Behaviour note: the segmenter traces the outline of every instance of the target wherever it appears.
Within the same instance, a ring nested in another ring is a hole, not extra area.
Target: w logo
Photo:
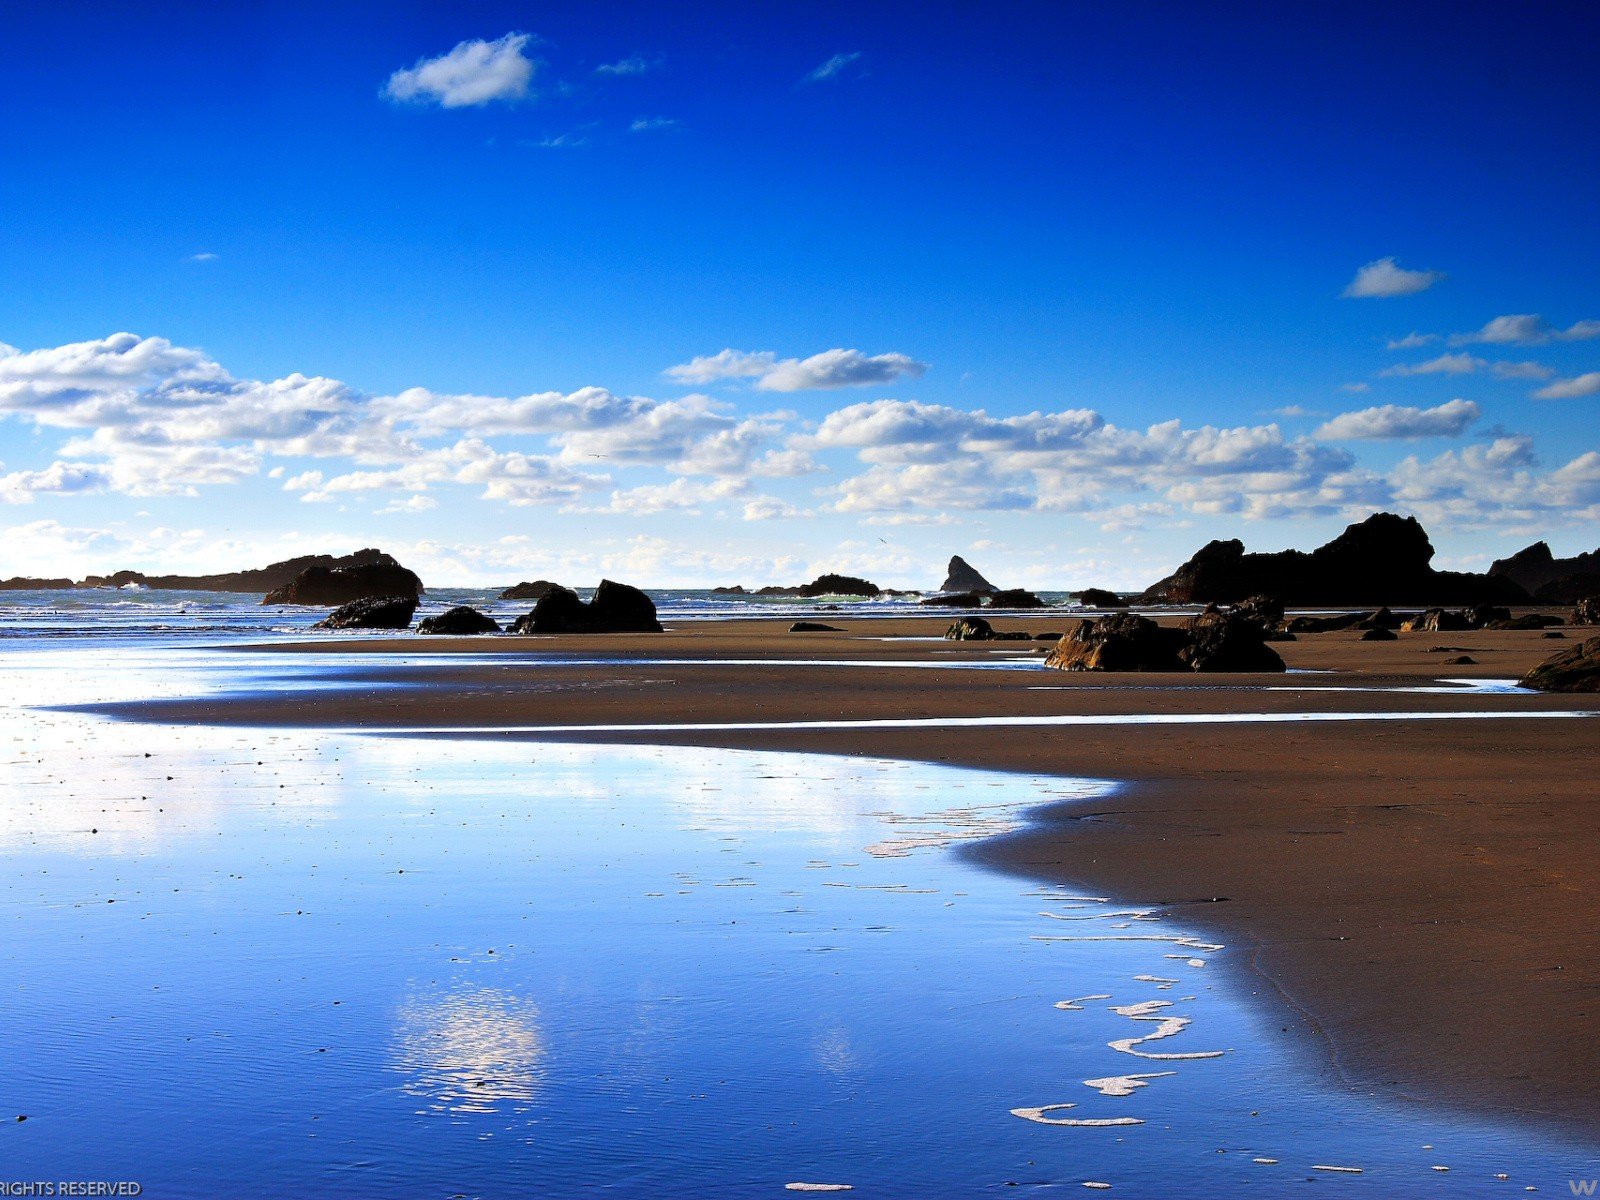
[[[1569,1185],[1572,1195],[1589,1197],[1596,1195],[1597,1185],[1600,1185],[1600,1180],[1569,1180]]]

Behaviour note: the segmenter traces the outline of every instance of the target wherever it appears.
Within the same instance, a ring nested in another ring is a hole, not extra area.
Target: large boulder
[[[1577,602],[1568,619],[1570,625],[1580,626],[1600,625],[1600,595],[1588,597]]]
[[[290,582],[268,593],[262,601],[263,605],[291,604],[313,606],[337,606],[368,598],[408,595],[415,599],[423,593],[423,586],[418,576],[387,555],[374,551],[361,562],[349,566],[331,567],[316,565],[304,569]]]
[[[1401,627],[1405,632],[1448,632],[1465,631],[1472,628],[1468,616],[1462,612],[1455,612],[1440,608],[1430,608],[1421,614],[1405,622]]]
[[[793,633],[838,632],[844,632],[840,628],[824,623],[808,621],[798,621],[791,625],[788,632]]]
[[[969,616],[960,618],[951,625],[943,636],[947,640],[993,640],[994,630],[988,621],[980,617]]]
[[[1466,615],[1472,628],[1479,628],[1492,627],[1494,623],[1512,620],[1512,615],[1509,608],[1499,605],[1479,604],[1471,608]]]
[[[1044,607],[1044,603],[1037,595],[1026,589],[1017,588],[993,591],[989,599],[990,607],[1012,609],[1028,609]]]
[[[546,593],[529,613],[517,619],[511,631],[518,634],[663,632],[653,602],[642,590],[603,579],[590,602],[584,603],[572,590],[559,586]]]
[[[478,610],[468,606],[456,606],[441,613],[427,617],[418,623],[418,634],[466,636],[501,632],[499,623]]]
[[[1387,627],[1375,626],[1365,630],[1360,637],[1359,641],[1398,641],[1398,634]]]
[[[399,630],[408,628],[418,603],[416,595],[389,595],[363,598],[342,605],[312,627],[318,629],[378,629]]]
[[[1262,623],[1235,610],[1225,611],[1212,610],[1202,613],[1187,624],[1188,640],[1177,656],[1193,670],[1204,672],[1283,672],[1286,668],[1281,657],[1266,644],[1267,629]]]
[[[1045,660],[1046,666],[1069,671],[1177,671],[1189,668],[1178,653],[1188,642],[1186,631],[1163,628],[1150,619],[1129,612],[1118,612],[1094,619],[1082,620],[1057,643]]]
[[[1092,587],[1080,591],[1071,593],[1071,597],[1083,606],[1093,608],[1126,608],[1128,603],[1115,593],[1105,589]]]
[[[1248,554],[1238,539],[1208,543],[1172,575],[1148,588],[1141,599],[1151,603],[1236,603],[1254,594],[1267,593],[1292,606],[1337,606],[1367,604],[1410,604],[1429,605],[1526,602],[1527,592],[1510,578],[1435,571],[1431,566],[1434,549],[1421,525],[1413,518],[1378,512],[1310,553],[1294,550]]]
[[[1358,612],[1317,617],[1306,615],[1289,618],[1284,627],[1287,632],[1294,634],[1332,632],[1360,628],[1373,617],[1377,615]]]
[[[1600,637],[1592,637],[1546,660],[1527,674],[1521,681],[1522,686],[1544,691],[1585,693],[1600,692]]]
[[[996,587],[959,556],[953,556],[948,565],[946,577],[938,591],[947,593],[966,592],[977,592],[984,593],[997,591]]]
[[[1562,617],[1547,614],[1535,613],[1512,618],[1491,621],[1484,628],[1491,630],[1527,631],[1532,630],[1543,630],[1563,625],[1567,622]]]
[[[1251,619],[1270,629],[1283,623],[1285,613],[1283,603],[1274,596],[1263,594],[1258,594],[1248,598],[1236,606],[1235,611],[1238,615]]]
[[[539,600],[551,590],[560,586],[553,581],[541,580],[519,582],[501,592],[499,596],[500,600]]]
[[[1587,596],[1600,592],[1600,549],[1563,559],[1556,558],[1547,543],[1540,541],[1505,559],[1495,561],[1488,570],[1491,576],[1502,577],[1516,582],[1541,603],[1574,603]]]

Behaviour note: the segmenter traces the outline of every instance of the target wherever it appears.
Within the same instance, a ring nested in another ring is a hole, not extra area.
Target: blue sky
[[[1045,587],[1147,584],[1211,536],[1239,536],[1258,548],[1313,544],[1377,507],[1417,513],[1449,565],[1478,566],[1539,536],[1568,553],[1600,541],[1600,181],[1600,118],[1592,61],[1600,14],[1592,5],[1359,5],[1297,12],[1267,5],[324,5],[30,6],[11,13],[0,57],[0,523],[4,574],[247,565],[292,553],[383,545],[439,584],[610,575],[649,584],[789,581],[837,567],[899,585],[933,584],[950,553],[967,553],[994,579]]]

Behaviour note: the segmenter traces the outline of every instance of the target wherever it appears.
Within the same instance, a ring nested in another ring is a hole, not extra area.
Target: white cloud
[[[1515,362],[1500,361],[1492,363],[1491,372],[1499,379],[1531,379],[1540,380],[1550,378],[1556,374],[1555,370],[1537,362],[1527,361]]]
[[[802,360],[782,360],[757,380],[756,386],[762,390],[784,392],[811,390],[830,390],[848,387],[886,384],[904,378],[919,378],[928,366],[903,354],[891,353],[869,356],[852,349],[831,349]]]
[[[524,33],[509,33],[493,41],[475,40],[459,42],[451,51],[437,57],[420,59],[413,67],[395,71],[388,80],[383,94],[396,102],[435,103],[444,108],[480,106],[497,101],[512,102],[526,97],[536,64],[523,53],[532,37]]]
[[[1322,440],[1362,440],[1409,439],[1459,435],[1481,416],[1481,410],[1475,402],[1456,399],[1432,408],[1425,409],[1387,405],[1341,414],[1328,421],[1317,430],[1315,436]]]
[[[1425,334],[1415,331],[1401,338],[1388,340],[1387,348],[1391,350],[1416,349],[1429,344],[1438,340],[1438,335],[1429,333]]]
[[[217,253],[206,251],[193,254],[187,257],[186,261],[193,263],[206,263],[216,261],[221,257]]]
[[[761,521],[779,519],[792,519],[809,515],[791,503],[772,496],[763,495],[752,498],[743,507],[743,519],[747,521]]]
[[[822,82],[840,78],[854,71],[860,71],[860,64],[864,58],[863,52],[849,52],[834,55],[805,76],[804,82]]]
[[[855,349],[830,349],[803,359],[794,358],[779,360],[773,351],[745,352],[729,348],[667,369],[663,374],[679,383],[699,386],[731,380],[752,379],[760,391],[791,392],[810,390],[834,390],[850,387],[886,384],[904,378],[917,378],[926,372],[928,365],[896,352],[869,356]]]
[[[677,118],[658,117],[642,117],[634,119],[629,126],[631,132],[638,133],[673,130],[679,128],[681,123]]]
[[[420,494],[415,494],[405,499],[395,499],[382,508],[376,510],[376,515],[386,515],[406,513],[415,513],[427,511],[437,508],[437,501],[428,495]]]
[[[1556,328],[1538,314],[1513,314],[1493,318],[1477,331],[1453,335],[1450,340],[1453,345],[1477,343],[1494,344],[1543,344],[1553,341],[1569,341],[1586,340],[1600,337],[1600,320],[1580,320],[1565,329]]]
[[[34,471],[26,470],[0,475],[0,502],[8,504],[26,504],[41,495],[66,495],[104,490],[110,483],[110,474],[103,465],[56,461],[47,468]]]
[[[1600,394],[1600,372],[1589,372],[1573,378],[1555,382],[1535,392],[1534,397],[1545,399],[1568,399]]]
[[[1381,374],[1388,376],[1416,376],[1436,374],[1458,375],[1472,373],[1486,366],[1486,361],[1466,353],[1446,353],[1428,361],[1414,364],[1401,364],[1385,369]]]
[[[678,478],[665,485],[645,485],[613,492],[607,505],[600,508],[587,508],[580,511],[633,515],[652,515],[668,512],[696,513],[704,508],[747,496],[750,486],[744,479],[728,478],[699,481],[686,478]]]
[[[1445,277],[1443,272],[1428,270],[1412,270],[1399,267],[1393,256],[1373,261],[1361,267],[1343,293],[1345,298],[1390,298],[1415,294],[1426,290]]]

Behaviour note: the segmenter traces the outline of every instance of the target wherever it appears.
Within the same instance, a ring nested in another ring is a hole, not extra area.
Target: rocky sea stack
[[[1398,604],[1425,606],[1526,603],[1527,591],[1510,577],[1435,571],[1430,564],[1435,551],[1423,527],[1413,518],[1380,512],[1346,529],[1340,536],[1311,552],[1288,550],[1270,553],[1247,553],[1239,539],[1211,541],[1169,577],[1149,587],[1140,599],[1146,603],[1236,603],[1254,594],[1269,594],[1289,606],[1328,606]]]
[[[1140,672],[1281,672],[1286,669],[1282,658],[1266,644],[1267,631],[1261,623],[1234,611],[1211,609],[1178,628],[1162,627],[1152,620],[1126,611],[1079,622],[1078,627],[1064,636],[1045,660],[1045,666],[1068,671]]]
[[[585,603],[570,589],[557,586],[540,599],[532,610],[514,623],[510,632],[520,634],[663,632],[653,600],[640,589],[602,579],[590,602]]]
[[[948,563],[946,578],[938,590],[944,593],[992,593],[998,589],[960,556],[953,556]]]
[[[269,592],[262,601],[263,605],[289,604],[315,606],[345,605],[359,599],[389,596],[408,595],[415,601],[424,591],[419,577],[390,556],[377,550],[367,550],[350,557],[357,561],[341,566],[313,565],[300,572],[290,582]]]
[[[419,621],[417,630],[418,634],[459,636],[479,635],[500,632],[502,627],[497,622],[480,611],[469,606],[457,606]]]
[[[1527,591],[1537,601],[1545,603],[1574,603],[1600,592],[1600,549],[1563,559],[1555,558],[1547,543],[1540,540],[1506,559],[1494,561],[1488,575],[1511,580]]]
[[[561,586],[549,580],[536,580],[520,582],[502,591],[499,596],[500,600],[539,600],[550,591]]]

